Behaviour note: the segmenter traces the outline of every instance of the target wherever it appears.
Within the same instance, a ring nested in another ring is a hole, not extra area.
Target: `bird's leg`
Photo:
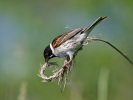
[[[74,53],[73,57],[70,57],[68,56],[64,63],[62,67],[64,68],[68,67],[70,69],[72,62],[77,54],[77,53],[83,49],[83,47],[81,47]]]
[[[71,58],[71,60],[68,56],[67,61],[66,59],[62,67],[65,68],[69,68],[74,58]]]

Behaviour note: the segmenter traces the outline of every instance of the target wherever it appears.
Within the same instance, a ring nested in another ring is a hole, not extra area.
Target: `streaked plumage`
[[[50,45],[47,46],[44,51],[44,57],[46,62],[48,62],[48,60],[54,57],[58,57],[66,59],[70,58],[69,59],[71,62],[72,60],[75,55],[75,53],[76,53],[83,47],[83,43],[84,41],[95,26],[99,24],[97,23],[99,23],[106,18],[108,17],[99,17],[92,25],[88,26],[89,27],[75,29],[71,31],[58,36],[58,37],[55,38]]]

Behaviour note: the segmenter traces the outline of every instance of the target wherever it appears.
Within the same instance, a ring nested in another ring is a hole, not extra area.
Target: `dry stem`
[[[64,88],[65,86],[66,82],[67,83],[69,72],[70,74],[70,68],[72,65],[72,64],[71,62],[68,66],[64,66],[64,64],[59,70],[54,73],[52,73],[54,74],[48,77],[45,75],[46,68],[50,66],[56,66],[58,65],[54,62],[47,62],[49,63],[45,63],[42,67],[41,65],[41,69],[40,72],[38,76],[40,76],[43,80],[43,82],[50,82],[57,78],[59,78],[59,80],[58,84],[61,83],[59,82],[64,80]],[[63,63],[66,64],[66,61]]]
[[[69,78],[70,70],[70,69],[73,64],[74,58],[72,62],[68,64],[67,65],[65,64],[69,62],[68,58],[66,61],[65,59],[63,66],[57,71],[54,73],[53,71],[53,75],[52,75],[48,77],[45,75],[46,68],[50,66],[56,66],[58,65],[54,62],[50,62],[46,63],[42,66],[41,67],[40,74],[39,75],[43,80],[43,82],[50,82],[54,80],[55,79],[59,78],[59,80],[58,84],[61,82],[59,81],[64,81],[64,85],[63,89],[64,89],[67,82]],[[89,43],[89,42],[96,41],[101,41],[106,43],[112,47],[117,51],[124,57],[133,65],[133,62],[123,53],[113,45],[109,42],[105,40],[95,37],[87,37],[87,38],[84,42],[83,44],[85,45]],[[78,52],[79,51],[83,49],[81,48],[75,53],[74,57],[75,59],[75,57]]]
[[[87,40],[86,38],[85,43],[87,43],[93,41],[101,41],[105,43],[106,43],[112,47],[117,51],[126,59],[133,65],[133,62],[129,59],[127,55],[123,53],[117,48],[112,44],[109,42],[105,40],[95,37],[87,37]]]

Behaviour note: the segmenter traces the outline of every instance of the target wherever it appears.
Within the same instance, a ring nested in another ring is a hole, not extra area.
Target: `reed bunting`
[[[74,58],[76,54],[77,54],[79,50],[81,50],[84,44],[84,42],[87,37],[94,27],[100,23],[100,22],[106,18],[107,18],[107,16],[105,17],[100,17],[93,22],[95,23],[91,23],[93,24],[89,26],[84,28],[79,28],[72,30],[71,31],[60,35],[53,40],[52,43],[51,43],[45,48],[44,53],[45,62],[48,63],[48,62],[51,58],[56,57],[63,58],[68,61],[67,64],[70,64]]]

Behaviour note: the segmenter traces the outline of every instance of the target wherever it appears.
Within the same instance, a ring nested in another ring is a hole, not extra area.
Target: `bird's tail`
[[[87,32],[88,34],[92,31],[95,26],[99,24],[102,20],[106,19],[108,16],[104,17],[100,17],[93,22],[92,25],[89,26],[84,29],[84,32]]]

